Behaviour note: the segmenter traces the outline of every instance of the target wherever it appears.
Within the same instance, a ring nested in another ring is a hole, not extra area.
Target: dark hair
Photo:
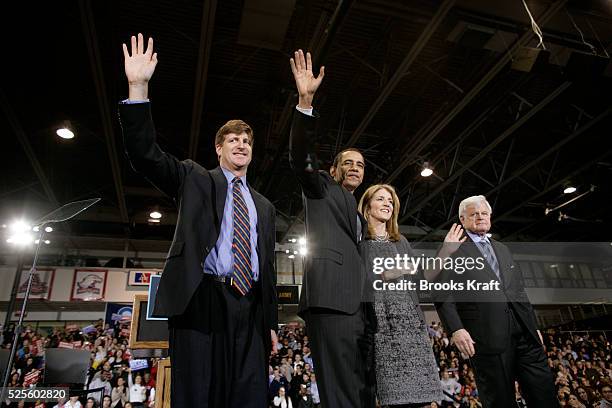
[[[249,137],[250,141],[252,145],[253,139],[253,131],[251,127],[245,122],[238,119],[233,119],[235,120],[230,120],[220,127],[217,132],[215,138],[215,145],[222,145],[224,141],[225,135],[232,133],[239,135],[239,134],[246,133]]]
[[[351,147],[352,148],[347,148],[341,151],[335,156],[332,166],[335,168],[337,168],[338,164],[341,160],[344,153],[347,152],[351,151],[356,152],[363,156],[362,152],[359,149]]]

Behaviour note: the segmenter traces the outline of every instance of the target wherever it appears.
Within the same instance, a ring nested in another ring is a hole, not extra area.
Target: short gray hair
[[[488,209],[490,214],[492,213],[492,209],[489,203],[483,195],[477,195],[475,196],[471,196],[465,199],[460,202],[459,207],[458,213],[459,217],[465,212],[467,207],[473,205],[484,203]]]

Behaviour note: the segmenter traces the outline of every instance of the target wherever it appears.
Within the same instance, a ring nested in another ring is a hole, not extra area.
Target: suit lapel
[[[213,184],[215,192],[215,223],[218,231],[220,231],[220,227],[223,215],[228,186],[227,180],[223,172],[220,167],[218,167],[211,171],[210,172],[213,180]]]
[[[249,185],[248,187],[255,205],[257,214],[257,220],[256,229],[258,236],[258,246],[257,251],[261,247],[262,227],[265,223],[264,217],[266,216],[264,202],[256,191]]]
[[[361,213],[357,212],[359,219],[360,217],[361,225],[361,229],[362,239],[366,239],[364,238],[367,237],[368,233],[368,230],[367,221],[363,215]]]
[[[506,252],[500,249],[500,245],[497,241],[491,240],[492,246],[494,251],[497,258],[502,284],[506,288],[507,288],[512,279],[512,275],[514,271],[512,268],[506,268],[505,266],[509,264],[511,265],[514,263],[506,259],[505,253]]]
[[[356,202],[354,196],[341,186],[340,187],[343,196],[346,203],[347,213],[347,218],[352,234],[353,240],[357,243],[357,209]]]

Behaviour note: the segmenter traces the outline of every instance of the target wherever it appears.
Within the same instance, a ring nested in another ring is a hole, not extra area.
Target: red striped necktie
[[[251,262],[250,222],[248,209],[241,190],[242,181],[239,177],[235,177],[232,181],[233,185],[233,238],[232,249],[234,257],[233,263],[232,286],[242,295],[246,294],[251,290],[253,278]]]

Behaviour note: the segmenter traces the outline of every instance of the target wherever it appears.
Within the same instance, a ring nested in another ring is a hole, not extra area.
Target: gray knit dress
[[[440,384],[438,370],[432,349],[423,315],[418,304],[418,297],[409,291],[374,291],[374,308],[377,320],[377,330],[374,341],[377,396],[381,405],[423,404],[441,400],[443,395]],[[373,259],[377,257],[394,257],[398,254],[413,253],[406,239],[402,236],[399,242],[366,240],[367,263],[366,268],[367,273],[372,273]],[[373,279],[380,279],[381,275],[376,275]]]

